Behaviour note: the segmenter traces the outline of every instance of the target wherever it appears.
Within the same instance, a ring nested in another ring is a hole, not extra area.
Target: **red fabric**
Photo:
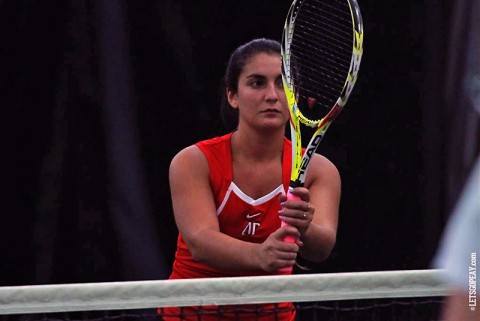
[[[210,181],[215,200],[219,222],[220,231],[235,238],[248,242],[261,243],[273,232],[279,228],[281,223],[278,214],[281,206],[278,200],[278,195],[287,191],[290,179],[291,165],[291,141],[284,139],[282,186],[255,201],[243,193],[232,181],[232,166],[230,142],[231,134],[223,136],[196,143],[207,158],[210,170]],[[195,261],[192,257],[180,234],[177,243],[177,249],[172,273],[170,279],[243,276],[256,276],[269,274],[262,270],[252,271],[224,271]],[[277,305],[263,305],[235,306],[237,308],[254,310],[251,314],[243,313],[240,320],[274,320],[287,321],[294,320],[295,314],[292,303],[281,303]],[[165,321],[182,320],[198,320],[196,315],[200,310],[212,312],[218,312],[216,307],[190,307],[182,309],[183,315],[193,312],[194,316],[182,318],[176,317],[164,317]],[[162,313],[166,314],[179,315],[181,309],[175,308],[165,308]],[[202,315],[201,320],[219,320],[218,315],[214,313]],[[238,320],[233,312],[232,314],[223,314],[221,320]],[[279,319],[275,319],[272,314],[274,309],[286,311],[281,313],[277,311]],[[256,313],[258,309],[272,311],[269,313]],[[270,274],[284,274],[285,272],[276,272]]]

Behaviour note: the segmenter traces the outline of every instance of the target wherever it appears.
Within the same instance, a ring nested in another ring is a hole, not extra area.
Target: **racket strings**
[[[351,36],[351,17],[346,11],[340,12],[342,11],[337,12],[338,9],[328,6],[329,11],[319,7],[315,6],[310,3],[305,3],[305,9],[310,11],[307,15],[301,11],[302,26],[309,31],[317,34],[316,38],[320,37],[319,33],[323,32],[324,36],[328,37],[332,45],[344,46],[345,40],[340,38],[342,36],[348,40]],[[343,8],[349,9],[347,6]]]
[[[303,98],[307,98],[311,97],[319,99],[318,103],[325,105],[326,109],[332,106],[329,102],[339,96],[334,93],[338,92],[338,86],[336,87],[331,85],[337,83],[344,78],[339,77],[345,70],[337,66],[337,63],[333,63],[328,66],[319,66],[319,62],[313,60],[309,63],[305,63],[302,68],[311,70],[303,76],[303,81],[296,82],[296,87],[302,88],[304,93]],[[313,78],[307,75],[316,73],[320,69],[323,76],[321,83],[319,79]],[[309,57],[308,53],[299,53],[298,56],[304,56],[300,58],[308,61]]]
[[[299,1],[297,7],[291,12],[293,25],[289,32],[290,45],[287,49],[289,56],[289,67],[292,84],[297,97],[298,106],[301,112],[306,118],[317,120],[325,116],[334,105],[344,87],[352,57],[353,37],[353,22],[348,2],[344,0],[319,0],[315,1]]]

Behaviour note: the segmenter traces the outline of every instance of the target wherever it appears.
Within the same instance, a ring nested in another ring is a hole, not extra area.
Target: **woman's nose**
[[[278,101],[279,99],[279,95],[277,86],[274,84],[269,84],[271,85],[267,86],[266,99],[269,100]]]

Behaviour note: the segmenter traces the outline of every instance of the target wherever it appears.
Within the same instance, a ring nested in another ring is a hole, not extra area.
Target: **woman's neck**
[[[253,131],[247,131],[237,130],[232,135],[231,145],[233,157],[248,158],[246,159],[261,161],[267,161],[281,156],[283,151],[284,137],[284,130],[280,131],[267,133],[264,132],[260,133]]]

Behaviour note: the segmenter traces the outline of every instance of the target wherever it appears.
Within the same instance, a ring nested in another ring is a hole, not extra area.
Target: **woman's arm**
[[[284,230],[279,230],[274,233],[262,244],[257,244],[238,240],[220,232],[213,195],[210,184],[208,163],[205,157],[198,147],[190,146],[176,155],[170,164],[169,177],[173,208],[176,224],[194,259],[216,268],[227,270],[249,270],[262,269],[268,271],[273,271],[280,268],[293,265],[299,248],[297,244],[291,244],[282,241],[287,233],[296,233],[296,229]]]

